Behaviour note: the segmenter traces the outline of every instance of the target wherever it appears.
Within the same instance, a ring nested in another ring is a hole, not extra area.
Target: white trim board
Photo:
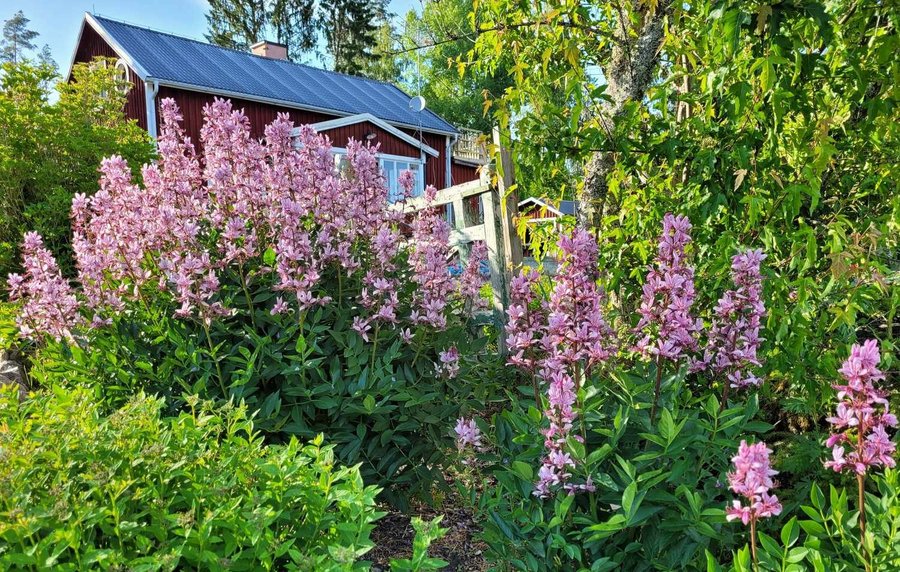
[[[518,205],[519,209],[528,204],[535,204],[548,210],[556,214],[558,217],[565,216],[561,211],[545,202],[537,198],[533,197],[529,197],[519,202]]]
[[[409,135],[401,131],[395,127],[369,113],[363,113],[321,122],[309,125],[319,133],[326,131],[359,123],[368,122],[380,128],[394,136],[434,157],[439,156],[439,152],[433,148]],[[296,137],[299,133],[299,128],[295,128],[292,135]]]

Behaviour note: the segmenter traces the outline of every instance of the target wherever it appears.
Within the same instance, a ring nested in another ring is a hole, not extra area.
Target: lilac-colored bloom
[[[691,371],[708,370],[717,375],[725,375],[731,387],[742,388],[760,385],[763,381],[752,372],[752,367],[761,365],[757,356],[761,341],[760,332],[766,312],[762,297],[762,286],[761,263],[766,257],[761,250],[748,250],[733,257],[732,274],[735,288],[727,291],[718,301],[703,358],[692,362]]]
[[[776,496],[770,494],[770,490],[776,486],[771,477],[779,473],[770,468],[769,456],[772,451],[762,442],[749,445],[742,439],[736,456],[732,458],[734,470],[728,474],[729,486],[733,492],[743,497],[743,501],[735,499],[731,507],[726,508],[727,521],[740,520],[745,526],[756,519],[776,516],[781,513],[782,508]]]
[[[460,369],[459,362],[460,357],[459,352],[456,346],[453,346],[448,349],[439,353],[439,357],[440,363],[438,367],[438,372],[452,379],[458,375]]]
[[[454,431],[455,431],[457,447],[460,451],[470,448],[477,450],[483,449],[483,445],[481,441],[482,435],[474,419],[458,418]]]
[[[661,359],[677,362],[688,352],[698,351],[697,335],[702,329],[702,321],[692,316],[691,310],[695,297],[693,268],[687,264],[685,250],[690,241],[691,224],[685,216],[674,216],[670,213],[665,215],[655,265],[650,270],[643,288],[641,304],[638,311],[641,317],[635,329],[643,333],[635,348],[646,356],[655,356]]]
[[[74,339],[73,329],[83,322],[78,312],[79,304],[69,284],[62,276],[56,261],[50,251],[44,246],[42,237],[37,232],[27,232],[24,237],[22,248],[24,275],[10,274],[8,280],[11,300],[23,302],[16,320],[21,336],[35,341],[47,335],[57,341]]]
[[[856,344],[852,346],[850,355],[839,370],[847,383],[834,385],[839,400],[835,415],[826,419],[834,430],[825,445],[832,448],[832,459],[823,464],[836,472],[851,471],[863,476],[871,467],[895,467],[894,456],[896,446],[887,434],[887,427],[897,427],[897,417],[889,411],[889,405],[886,394],[875,387],[874,382],[885,378],[878,367],[880,356],[877,340],[871,339],[860,345]]]

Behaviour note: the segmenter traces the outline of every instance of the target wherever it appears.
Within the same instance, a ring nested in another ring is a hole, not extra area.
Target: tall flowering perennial
[[[635,329],[643,334],[635,348],[646,356],[654,356],[662,360],[677,362],[689,352],[698,352],[697,334],[702,330],[702,321],[692,316],[691,309],[695,299],[694,282],[694,269],[687,264],[685,249],[691,241],[690,232],[692,227],[686,216],[674,216],[670,213],[665,215],[654,267],[649,270],[642,292],[641,304],[638,310],[640,319]]]
[[[749,524],[751,528],[751,549],[754,562],[757,563],[756,544],[756,524],[759,519],[780,515],[782,507],[776,496],[769,491],[776,486],[771,477],[779,473],[771,468],[769,457],[772,451],[762,442],[749,445],[742,439],[736,456],[731,459],[735,469],[728,474],[729,486],[734,493],[743,497],[743,501],[735,499],[731,507],[726,508],[726,517],[728,521],[739,520],[745,525]]]
[[[79,304],[69,284],[62,276],[55,260],[37,233],[30,232],[25,234],[22,251],[23,255],[24,274],[10,274],[8,280],[11,301],[23,301],[22,307],[16,321],[21,335],[29,339],[36,340],[45,334],[58,341],[73,339],[72,329],[80,323]]]
[[[534,494],[544,499],[560,488],[570,493],[595,490],[589,475],[582,484],[572,480],[577,465],[568,449],[568,438],[582,439],[572,432],[578,416],[578,393],[593,368],[609,359],[614,352],[612,341],[613,331],[603,318],[604,293],[597,283],[597,244],[590,234],[582,230],[575,230],[572,234],[561,237],[558,245],[560,253],[559,270],[552,282],[553,286],[546,300],[539,302],[535,291],[540,279],[533,270],[526,270],[511,283],[511,304],[508,312],[507,341],[510,348],[509,363],[521,368],[533,376],[537,401],[537,380],[543,381],[547,388],[547,404],[544,415],[549,424],[543,431],[546,454],[539,469]]]
[[[447,269],[449,226],[437,213],[427,209],[413,218],[413,240],[405,244],[399,228],[407,219],[401,208],[390,208],[385,177],[373,147],[352,141],[347,146],[347,168],[336,169],[329,140],[305,126],[296,131],[284,113],[265,129],[265,141],[252,138],[248,118],[221,98],[204,107],[203,152],[199,155],[179,124],[183,118],[173,100],[160,101],[161,125],[156,163],[143,167],[143,187],[134,182],[128,165],[118,156],[103,161],[99,191],[90,197],[78,195],[72,204],[73,242],[80,286],[76,292],[59,276],[58,268],[36,233],[25,236],[25,274],[10,277],[13,298],[24,302],[20,320],[22,335],[71,338],[84,323],[78,311],[80,296],[92,327],[101,328],[127,313],[130,305],[165,300],[175,318],[195,320],[208,331],[213,322],[239,315],[255,316],[254,300],[267,299],[267,314],[297,314],[301,325],[308,309],[332,303],[334,294],[353,297],[348,303],[359,313],[354,318],[355,329],[366,339],[369,329],[397,328],[406,342],[412,341],[414,328],[445,328],[450,311],[463,305],[463,298],[481,286],[474,276],[467,275],[464,283],[457,283]],[[411,279],[418,285],[411,299],[401,299],[402,285]],[[415,180],[411,173],[400,178],[405,197],[411,195]],[[276,293],[273,297],[250,296],[250,289],[264,285]],[[443,367],[451,376],[457,367],[449,349]],[[228,304],[243,290],[240,309]],[[337,292],[331,289],[332,277],[338,282]]]
[[[533,376],[539,367],[540,359],[541,340],[544,334],[546,316],[536,293],[536,289],[540,279],[538,272],[533,269],[524,269],[521,274],[512,279],[510,285],[510,303],[507,310],[507,323],[505,328],[509,353],[508,363],[518,367]],[[540,403],[536,385],[535,387],[535,402]]]
[[[410,257],[413,273],[412,279],[418,287],[414,297],[414,306],[410,317],[413,322],[430,326],[437,329],[443,329],[447,326],[445,312],[447,301],[456,287],[448,267],[450,225],[434,207],[422,210],[412,225],[412,246]],[[433,201],[437,191],[432,185],[425,190],[426,201]]]
[[[703,357],[692,364],[692,371],[708,370],[717,375],[724,374],[727,380],[723,390],[722,407],[726,405],[729,388],[744,388],[761,385],[762,381],[753,371],[752,367],[761,365],[757,353],[762,340],[760,333],[762,322],[766,312],[762,297],[762,286],[761,263],[766,257],[761,250],[748,250],[733,257],[731,270],[735,288],[725,292],[714,309],[714,316]]]
[[[488,251],[487,246],[483,241],[473,243],[467,263],[459,279],[459,286],[460,294],[467,306],[466,310],[469,316],[487,307],[486,300],[480,295],[480,291],[486,280],[482,273],[482,267],[488,258]]]
[[[677,363],[689,353],[698,351],[697,335],[702,329],[702,321],[692,316],[691,310],[695,297],[693,268],[687,264],[685,250],[690,241],[691,222],[685,217],[666,213],[663,222],[663,230],[659,240],[658,254],[643,286],[641,304],[638,311],[641,317],[635,329],[643,334],[635,348],[646,357],[651,357],[655,360],[657,369],[653,403],[650,418],[654,418],[659,397],[664,360]]]
[[[864,481],[866,473],[872,468],[884,467],[893,468],[896,464],[894,457],[896,446],[887,433],[887,427],[897,427],[897,417],[890,412],[886,393],[876,388],[874,382],[884,379],[884,373],[878,369],[880,356],[877,339],[866,340],[862,345],[853,344],[850,355],[839,371],[847,383],[832,386],[837,390],[838,405],[834,416],[827,418],[833,430],[825,445],[832,448],[832,460],[825,462],[825,466],[837,472],[848,471],[856,474],[858,487],[859,519],[861,542],[864,547],[865,524]]]

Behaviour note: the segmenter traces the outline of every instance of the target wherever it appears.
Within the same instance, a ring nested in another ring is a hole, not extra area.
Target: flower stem
[[[865,483],[865,474],[857,474],[858,496],[858,502],[859,516],[858,520],[860,533],[860,545],[862,552],[866,571],[871,571],[871,565],[870,556],[866,547],[865,540],[866,523],[865,512],[865,493],[864,489]]]
[[[205,322],[201,322],[206,335],[207,342],[209,347],[210,356],[213,360],[217,373],[219,385],[224,399],[228,400],[228,392],[225,386],[223,376],[215,351],[213,343],[211,339],[210,331],[208,326]]]
[[[655,419],[661,387],[662,373],[660,356],[656,355],[656,374],[653,403],[651,408],[650,417],[651,426]]]
[[[250,314],[251,320],[254,330],[257,330],[257,326],[255,318],[255,313],[250,294],[247,286],[247,282],[244,273],[242,264],[239,270],[239,274],[242,288],[245,296],[249,314]]]
[[[751,552],[754,570],[757,572],[759,571],[758,563],[756,541],[756,517],[752,516],[750,520],[751,534]]]

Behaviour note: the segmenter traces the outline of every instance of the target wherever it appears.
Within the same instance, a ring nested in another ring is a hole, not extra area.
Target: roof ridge
[[[282,60],[258,55],[251,52],[223,46],[173,33],[135,24],[133,23],[92,13],[93,18],[107,21],[137,29],[171,37],[214,48],[268,61],[280,62],[321,72],[373,83],[382,84],[395,89],[408,96],[404,90],[390,82],[362,76],[317,67],[307,64],[296,62],[286,59]]]

